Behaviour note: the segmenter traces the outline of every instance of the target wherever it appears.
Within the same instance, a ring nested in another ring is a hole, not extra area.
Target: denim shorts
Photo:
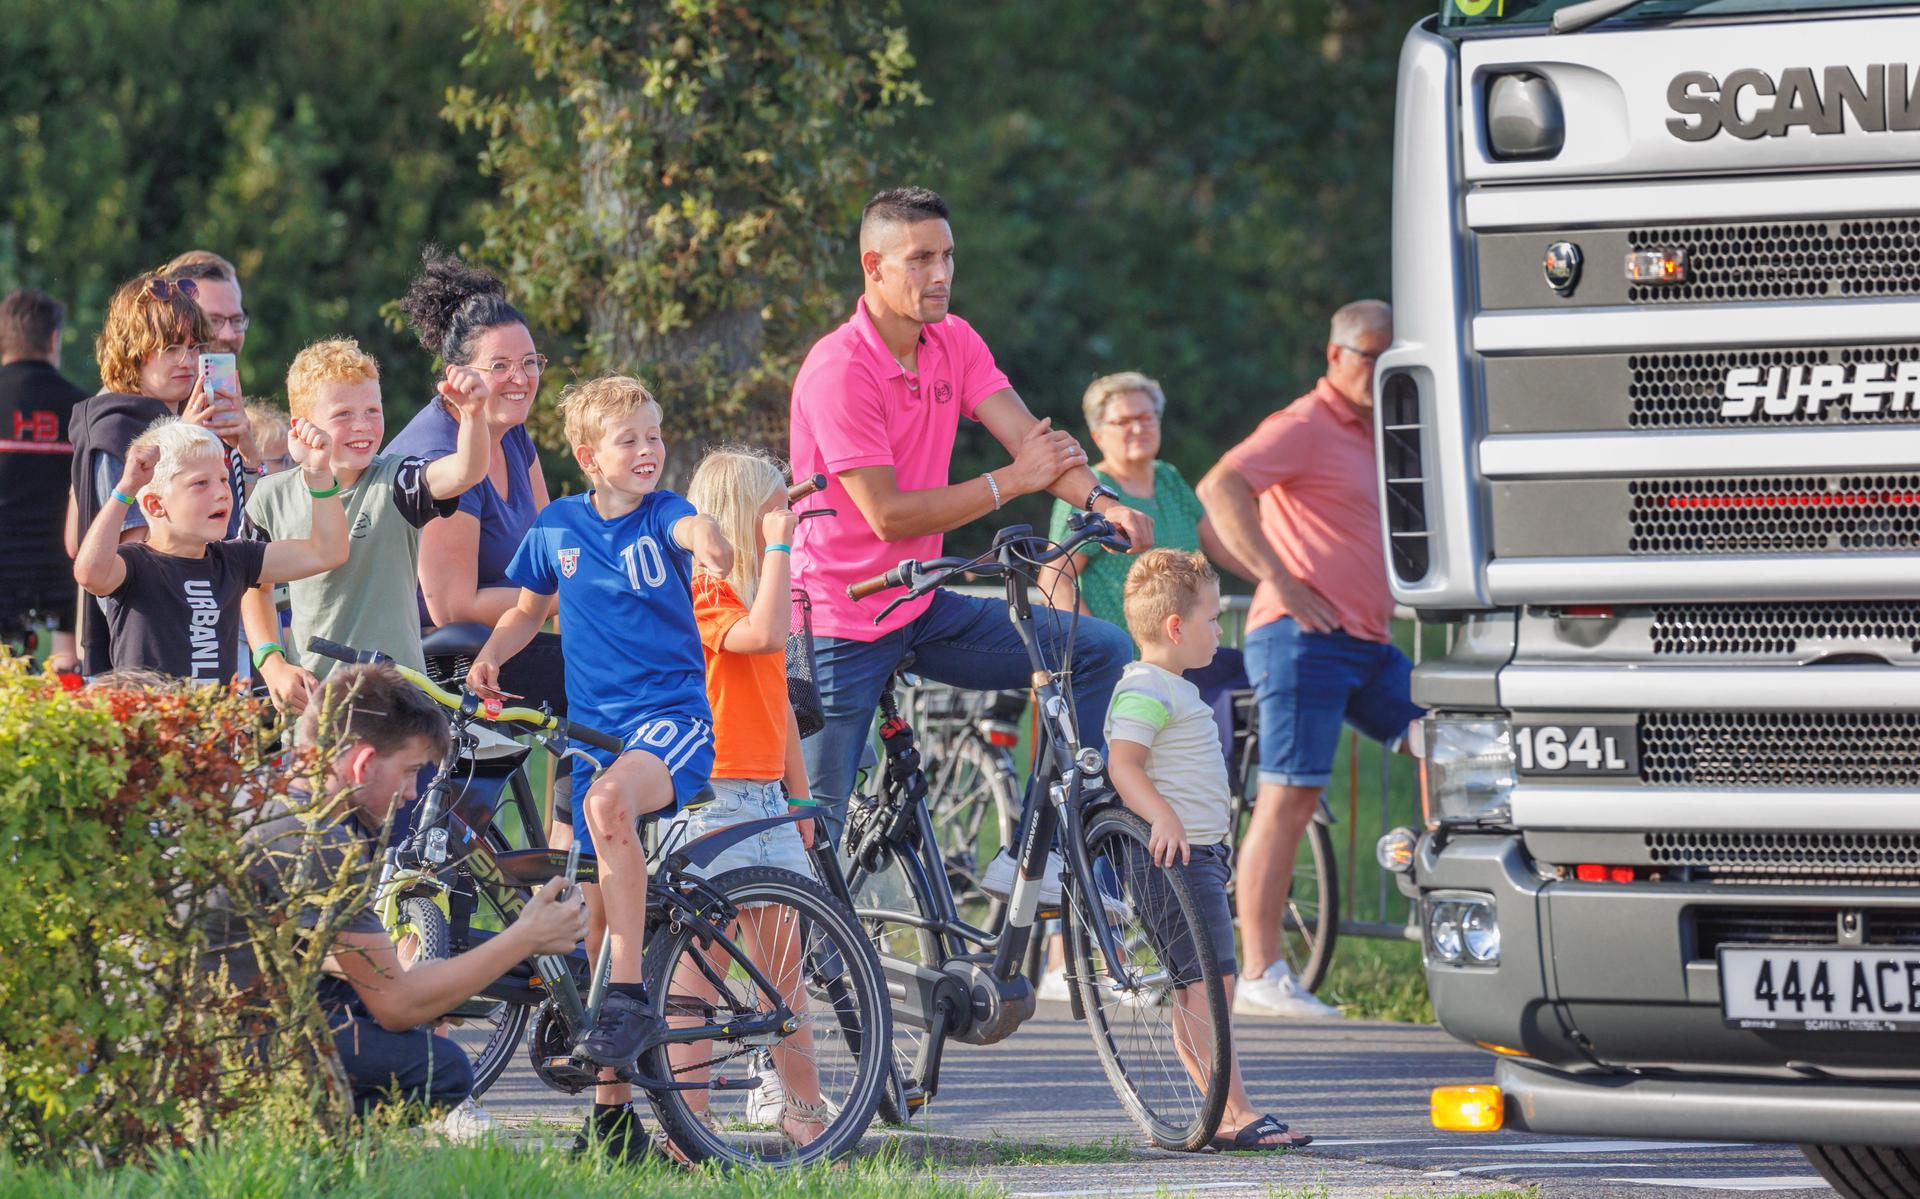
[[[1377,741],[1392,746],[1425,711],[1410,700],[1411,660],[1392,644],[1362,640],[1344,632],[1314,633],[1303,631],[1292,617],[1285,617],[1249,632],[1245,646],[1248,674],[1253,683],[1259,711],[1259,782],[1289,786],[1324,787],[1330,778],[1343,726],[1347,723]]]
[[[1136,878],[1125,893],[1139,905],[1139,916],[1166,970],[1177,985],[1188,985],[1202,980],[1201,952],[1211,956],[1223,978],[1237,973],[1235,927],[1227,893],[1232,874],[1231,848],[1223,844],[1190,846],[1190,861],[1172,867],[1187,883],[1201,928],[1203,944],[1196,944],[1162,871],[1151,867],[1142,853]]]
[[[709,832],[749,820],[786,815],[790,811],[783,788],[778,781],[761,782],[744,780],[712,779],[710,785],[715,797],[712,801],[678,812],[664,831],[662,844],[677,848]],[[689,872],[700,877],[714,877],[734,869],[751,866],[779,867],[809,878],[815,877],[796,825],[789,823],[752,836],[726,849],[705,868],[689,865]]]

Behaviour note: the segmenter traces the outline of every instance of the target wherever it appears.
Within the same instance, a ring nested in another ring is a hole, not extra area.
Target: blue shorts
[[[707,787],[715,757],[711,725],[703,715],[677,714],[650,717],[624,737],[625,752],[642,751],[659,758],[668,768],[675,792],[673,806],[646,815],[647,820],[670,817]],[[594,773],[584,762],[573,760],[574,796],[572,822],[575,836],[585,854],[594,851],[588,824],[585,799]],[[587,753],[602,768],[610,767],[619,755],[576,742],[573,746]]]
[[[1344,723],[1383,744],[1393,745],[1425,711],[1410,700],[1411,660],[1392,644],[1362,640],[1338,630],[1328,633],[1307,633],[1289,616],[1249,632],[1245,646],[1247,669],[1255,691],[1259,715],[1259,783],[1323,788],[1330,778]]]

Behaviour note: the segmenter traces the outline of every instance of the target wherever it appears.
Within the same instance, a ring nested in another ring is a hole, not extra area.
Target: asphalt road
[[[1765,1193],[1784,1199],[1831,1197],[1833,1193],[1793,1147],[1550,1138],[1514,1133],[1475,1135],[1435,1133],[1427,1122],[1428,1090],[1435,1084],[1489,1081],[1490,1057],[1460,1045],[1436,1027],[1364,1022],[1314,1022],[1235,1018],[1238,1046],[1250,1093],[1258,1105],[1317,1138],[1315,1144],[1283,1164],[1239,1155],[1167,1155],[1107,1166],[1001,1168],[984,1173],[1016,1195],[1058,1197],[1100,1194],[1292,1195],[1328,1197],[1416,1194],[1457,1195],[1531,1185],[1546,1199],[1721,1199]],[[1140,1136],[1115,1099],[1083,1027],[1070,1019],[1065,1004],[1043,1003],[1035,1018],[998,1046],[950,1046],[939,1093],[916,1123],[931,1132],[966,1138],[1090,1142],[1122,1138],[1138,1144]],[[516,1064],[484,1099],[489,1110],[505,1121],[577,1119],[580,1101],[544,1091],[524,1066]]]

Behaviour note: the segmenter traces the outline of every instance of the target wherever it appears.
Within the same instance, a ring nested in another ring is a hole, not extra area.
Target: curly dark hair
[[[504,283],[491,274],[469,266],[437,246],[428,246],[422,256],[422,270],[410,285],[400,305],[422,347],[448,364],[465,364],[470,360],[472,341],[483,331],[509,324],[527,324],[526,318],[506,300]]]

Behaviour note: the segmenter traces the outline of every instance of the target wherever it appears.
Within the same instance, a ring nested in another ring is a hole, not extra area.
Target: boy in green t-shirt
[[[1141,659],[1127,666],[1115,688],[1106,723],[1109,776],[1125,807],[1150,824],[1149,852],[1154,865],[1183,875],[1204,926],[1201,945],[1194,945],[1185,923],[1154,932],[1152,911],[1178,911],[1173,902],[1150,904],[1146,918],[1175,981],[1174,1047],[1191,1072],[1204,1069],[1183,1047],[1212,1037],[1205,997],[1191,984],[1202,977],[1199,953],[1211,955],[1225,982],[1230,1009],[1237,968],[1233,917],[1226,894],[1231,875],[1230,790],[1211,708],[1183,673],[1209,664],[1219,647],[1220,580],[1202,553],[1155,548],[1141,555],[1127,575],[1123,599],[1128,629],[1140,647]],[[1312,1139],[1250,1105],[1236,1054],[1229,1054],[1231,1072],[1227,1100],[1213,1148],[1239,1150],[1273,1150],[1302,1146]]]
[[[491,451],[484,414],[486,384],[471,367],[451,366],[437,389],[462,416],[456,452],[434,461],[377,452],[385,436],[378,363],[350,338],[333,338],[309,345],[293,361],[286,381],[290,413],[323,429],[332,437],[334,467],[349,525],[349,558],[343,566],[290,585],[291,633],[288,646],[279,644],[279,624],[270,590],[257,587],[243,602],[243,617],[256,664],[277,704],[297,713],[335,662],[306,652],[307,639],[316,635],[351,646],[382,650],[403,665],[424,670],[416,595],[419,528],[435,517],[453,514],[458,496],[487,477]],[[262,479],[246,505],[247,534],[267,541],[305,536],[310,512],[295,471]]]

